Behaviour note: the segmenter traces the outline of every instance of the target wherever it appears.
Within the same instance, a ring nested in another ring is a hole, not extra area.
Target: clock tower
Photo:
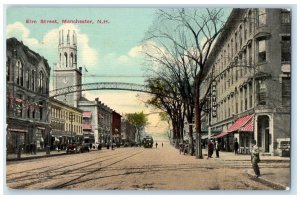
[[[82,68],[77,66],[77,35],[74,30],[71,34],[69,29],[65,37],[64,30],[59,30],[59,40],[58,49],[59,63],[54,66],[54,89],[64,88],[64,87],[80,85],[77,87],[81,88],[82,78]],[[77,104],[81,97],[81,91],[71,93],[64,95],[56,97],[57,100],[64,102],[72,106],[77,107]]]

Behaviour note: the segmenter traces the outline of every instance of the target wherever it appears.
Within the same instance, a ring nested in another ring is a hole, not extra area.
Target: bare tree
[[[187,114],[187,120],[192,120],[194,115],[196,134],[196,158],[202,158],[201,139],[201,110],[205,104],[204,101],[200,101],[200,86],[206,74],[206,63],[214,42],[221,31],[224,24],[222,18],[223,14],[222,9],[203,9],[195,8],[191,9],[179,8],[174,9],[162,9],[158,10],[154,25],[150,29],[146,35],[146,40],[151,41],[152,46],[158,51],[154,52],[150,50],[146,53],[149,58],[156,62],[161,66],[166,67],[171,71],[178,82],[178,86],[179,92],[186,106]],[[192,127],[190,124],[190,131],[191,147],[193,150]]]

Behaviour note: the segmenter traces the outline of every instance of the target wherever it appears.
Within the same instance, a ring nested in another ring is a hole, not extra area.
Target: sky
[[[78,36],[78,67],[85,67],[88,72],[83,72],[83,83],[100,82],[122,82],[143,84],[145,72],[141,53],[140,53],[144,35],[148,28],[153,22],[155,12],[155,8],[122,8],[72,7],[45,7],[13,6],[6,9],[6,38],[15,37],[33,50],[46,58],[52,70],[58,61],[58,32],[63,29],[65,33],[69,30],[71,31],[75,30]],[[143,105],[149,95],[141,93],[124,91],[106,91],[86,91],[83,93],[86,98],[93,100],[97,97],[104,103],[121,114],[138,112],[142,111],[147,114],[158,111]],[[146,128],[146,132],[160,134],[168,129],[167,124],[159,120],[158,114],[151,114],[148,116],[149,124]],[[62,24],[61,21],[64,20],[93,20],[94,24]],[[40,23],[40,20],[57,20],[59,24],[46,24]],[[107,21],[110,23],[97,23],[97,20]],[[51,77],[50,84],[50,89],[53,89]],[[53,77],[53,70],[50,75]],[[37,23],[32,23],[32,21],[37,21]]]
[[[59,30],[64,30],[65,36],[68,30],[77,32],[78,59],[77,66],[86,68],[88,72],[83,71],[83,83],[102,82],[119,82],[143,84],[146,74],[143,56],[141,52],[145,33],[152,24],[156,22],[155,17],[156,8],[103,8],[95,6],[91,7],[81,7],[51,6],[47,7],[43,6],[9,6],[6,10],[6,38],[15,37],[20,40],[31,49],[43,56],[47,59],[51,69],[50,91],[52,88],[53,69],[58,60],[58,50]],[[149,94],[124,91],[87,91],[83,92],[84,96],[90,100],[94,100],[97,96],[104,103],[114,110],[121,114],[138,112],[142,111],[148,115],[149,123],[146,128],[146,133],[157,133],[157,135],[168,130],[168,125],[164,122],[160,121],[158,114],[148,114],[159,111],[149,107],[145,106],[144,102],[149,98]],[[61,20],[92,20],[92,24],[64,24]],[[41,23],[41,20],[57,20],[57,23]],[[231,9],[225,9],[225,17],[229,14]],[[103,23],[96,23],[99,21]]]

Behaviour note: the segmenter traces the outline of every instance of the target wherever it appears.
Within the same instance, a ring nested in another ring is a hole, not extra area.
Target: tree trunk
[[[196,158],[199,159],[203,159],[202,151],[201,138],[201,122],[200,117],[201,119],[200,101],[200,92],[199,87],[200,89],[200,84],[196,83],[195,90],[195,119],[196,137]]]

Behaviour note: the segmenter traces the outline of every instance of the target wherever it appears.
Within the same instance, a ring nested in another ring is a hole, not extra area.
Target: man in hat
[[[252,140],[251,143],[252,148],[251,153],[251,159],[252,167],[255,173],[255,177],[258,178],[260,175],[260,170],[258,164],[260,161],[259,153],[259,149],[257,145],[256,144],[256,140]]]

